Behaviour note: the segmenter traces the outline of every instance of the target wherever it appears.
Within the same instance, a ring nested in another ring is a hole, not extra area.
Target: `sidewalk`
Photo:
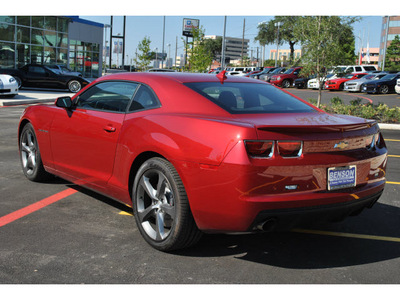
[[[72,96],[75,94],[66,91],[48,90],[46,91],[30,89],[22,89],[18,91],[18,95],[13,98],[0,97],[0,106],[10,106],[30,104],[40,103],[53,102],[59,97],[64,96]]]

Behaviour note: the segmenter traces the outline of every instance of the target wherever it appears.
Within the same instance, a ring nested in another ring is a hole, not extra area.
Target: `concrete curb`
[[[46,103],[50,102],[54,102],[56,99],[57,98],[53,98],[49,99],[37,99],[19,100],[9,100],[3,101],[5,100],[0,100],[0,107],[4,106],[4,107],[8,106],[12,106],[29,104]]]
[[[388,124],[378,123],[380,129],[393,130],[400,130],[400,124]]]

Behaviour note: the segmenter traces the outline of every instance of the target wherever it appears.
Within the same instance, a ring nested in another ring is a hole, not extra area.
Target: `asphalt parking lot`
[[[327,224],[317,228],[301,228],[291,232],[260,234],[232,235],[205,235],[195,247],[170,254],[163,253],[153,249],[143,240],[135,224],[131,209],[102,196],[59,179],[47,184],[30,182],[24,177],[20,165],[17,147],[17,125],[24,106],[0,108],[0,191],[1,195],[0,214],[0,284],[82,284],[112,283],[127,284],[161,284],[165,283],[182,284],[278,284],[282,283],[325,284],[400,284],[400,130],[382,130],[389,152],[386,189],[377,204],[356,217],[351,217],[340,223]]]

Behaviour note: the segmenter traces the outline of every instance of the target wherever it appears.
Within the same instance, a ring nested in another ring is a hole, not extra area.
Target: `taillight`
[[[367,136],[365,140],[365,145],[367,149],[370,149],[374,147],[374,137],[372,134],[371,136]]]
[[[274,146],[274,142],[272,141],[245,141],[246,150],[250,156],[257,157],[267,158],[272,157],[273,153]]]
[[[302,142],[300,141],[278,141],[277,143],[278,153],[283,157],[291,158],[294,157],[300,157],[302,153]]]
[[[384,146],[384,142],[381,136],[380,132],[379,132],[375,134],[367,137],[365,141],[366,148],[368,149],[372,149],[376,147],[381,148]]]

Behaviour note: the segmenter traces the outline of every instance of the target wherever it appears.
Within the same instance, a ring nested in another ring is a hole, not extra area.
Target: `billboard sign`
[[[183,31],[182,35],[190,37],[193,37],[193,29],[199,29],[199,20],[197,19],[192,19],[184,18],[183,21]]]

